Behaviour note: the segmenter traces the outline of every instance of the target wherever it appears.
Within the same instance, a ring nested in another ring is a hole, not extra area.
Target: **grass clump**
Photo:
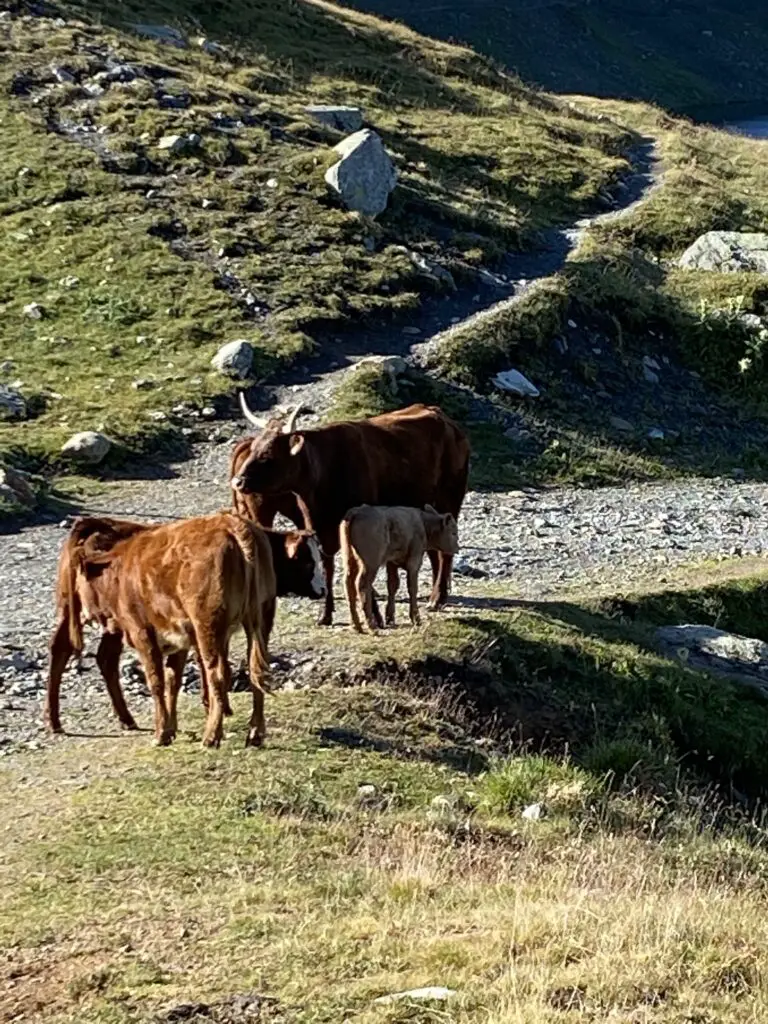
[[[482,791],[484,802],[493,813],[519,813],[525,806],[537,803],[542,805],[544,813],[567,814],[583,810],[599,791],[599,783],[593,775],[564,761],[560,762],[542,755],[528,755],[502,759],[493,762],[482,780]]]

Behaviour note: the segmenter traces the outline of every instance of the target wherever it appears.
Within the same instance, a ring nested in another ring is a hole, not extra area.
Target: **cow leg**
[[[174,739],[178,731],[177,708],[178,695],[183,681],[183,673],[188,654],[187,650],[181,650],[166,657],[165,672],[165,699],[168,716],[169,728]]]
[[[373,611],[373,586],[375,581],[376,573],[375,569],[371,569],[361,563],[357,581],[357,588],[368,625],[371,631],[376,631],[377,627],[377,623]]]
[[[249,635],[249,674],[252,691],[252,714],[245,746],[262,747],[266,734],[266,726],[264,714],[264,680],[266,673],[265,666],[268,662],[268,646],[276,611],[276,599],[262,603],[260,621],[252,624],[253,636]]]
[[[44,715],[45,722],[49,730],[54,733],[63,733],[60,717],[60,688],[62,676],[68,662],[74,651],[69,638],[69,624],[66,617],[59,619],[49,645],[50,656]]]
[[[326,587],[326,591],[324,609],[317,622],[318,625],[332,625],[333,617],[335,607],[333,591],[334,554],[323,554],[323,564],[325,573]]]
[[[418,605],[418,577],[420,565],[418,561],[408,563],[406,571],[410,611],[410,620],[413,626],[420,626],[420,617]]]
[[[387,594],[386,617],[386,625],[395,626],[395,600],[399,587],[400,580],[398,568],[394,563],[387,563]]]
[[[154,720],[155,736],[155,744],[159,746],[166,746],[170,744],[173,738],[169,720],[168,711],[165,701],[165,677],[162,653],[153,634],[146,631],[137,632],[135,640],[135,647],[140,657],[147,681],[154,700],[155,712]]]
[[[357,576],[358,564],[355,558],[350,552],[349,564],[345,564],[345,580],[344,580],[351,625],[357,633],[362,633],[363,629],[359,614],[358,603],[358,595],[356,578]]]
[[[229,704],[227,695],[230,683],[230,669],[228,659],[228,645],[225,638],[223,642],[218,642],[212,629],[210,635],[199,636],[199,647],[201,666],[205,674],[210,704],[202,741],[204,747],[219,747],[223,734],[223,717]]]
[[[433,611],[439,610],[447,603],[451,578],[453,556],[442,552],[429,551],[428,554],[432,568],[433,580],[433,586],[429,605],[429,609]]]
[[[105,681],[108,693],[115,713],[122,726],[126,730],[137,731],[138,727],[126,704],[119,677],[119,664],[123,646],[123,634],[119,632],[105,632],[102,636],[97,650],[96,657],[97,664]]]

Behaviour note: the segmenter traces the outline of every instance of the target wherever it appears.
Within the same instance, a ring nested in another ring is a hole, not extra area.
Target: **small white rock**
[[[69,275],[64,277],[59,280],[59,285],[64,288],[69,289],[75,288],[79,285],[80,281],[78,277]]]
[[[665,440],[665,432],[661,428],[655,427],[649,430],[647,435],[650,440]]]
[[[375,999],[374,1003],[378,1005],[386,1005],[405,1000],[424,1001],[445,1001],[457,993],[455,991],[445,987],[431,986],[389,994]]]
[[[276,189],[278,186],[278,180],[274,178],[270,178],[265,183],[267,188],[272,189]]]
[[[522,817],[527,820],[540,820],[543,815],[543,809],[542,805],[538,803],[534,803],[525,807],[522,812]]]
[[[253,358],[253,348],[247,340],[240,339],[231,342],[221,347],[211,360],[212,366],[221,373],[228,376],[243,379],[248,377],[252,366]]]
[[[110,439],[100,432],[92,431],[85,431],[73,435],[64,445],[61,450],[63,455],[81,461],[93,464],[100,463],[107,455],[112,445]]]
[[[500,390],[528,397],[538,397],[541,393],[530,380],[517,370],[511,369],[511,370],[500,372],[493,379],[493,384]]]
[[[45,313],[43,306],[35,301],[24,306],[23,311],[25,316],[31,319],[38,320],[42,319]]]

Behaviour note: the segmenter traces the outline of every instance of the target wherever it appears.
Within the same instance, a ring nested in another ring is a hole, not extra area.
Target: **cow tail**
[[[70,643],[75,653],[81,654],[84,646],[82,617],[82,604],[77,585],[77,576],[79,565],[75,553],[71,551],[68,563],[65,590],[65,603]]]
[[[350,531],[351,522],[349,518],[345,517],[342,521],[339,528],[339,538],[342,560],[343,573],[345,579],[356,563],[355,557],[351,542]]]
[[[243,557],[245,572],[245,606],[243,610],[243,625],[246,630],[250,646],[252,647],[251,656],[255,661],[259,671],[266,675],[269,670],[269,660],[262,628],[261,597],[259,585],[257,527],[250,522],[239,520],[234,530],[234,535]]]

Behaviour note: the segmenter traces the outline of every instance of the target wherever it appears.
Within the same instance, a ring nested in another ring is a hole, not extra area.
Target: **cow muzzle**
[[[232,488],[237,491],[241,493],[245,490],[245,481],[242,475],[237,475],[231,478],[230,484]]]

